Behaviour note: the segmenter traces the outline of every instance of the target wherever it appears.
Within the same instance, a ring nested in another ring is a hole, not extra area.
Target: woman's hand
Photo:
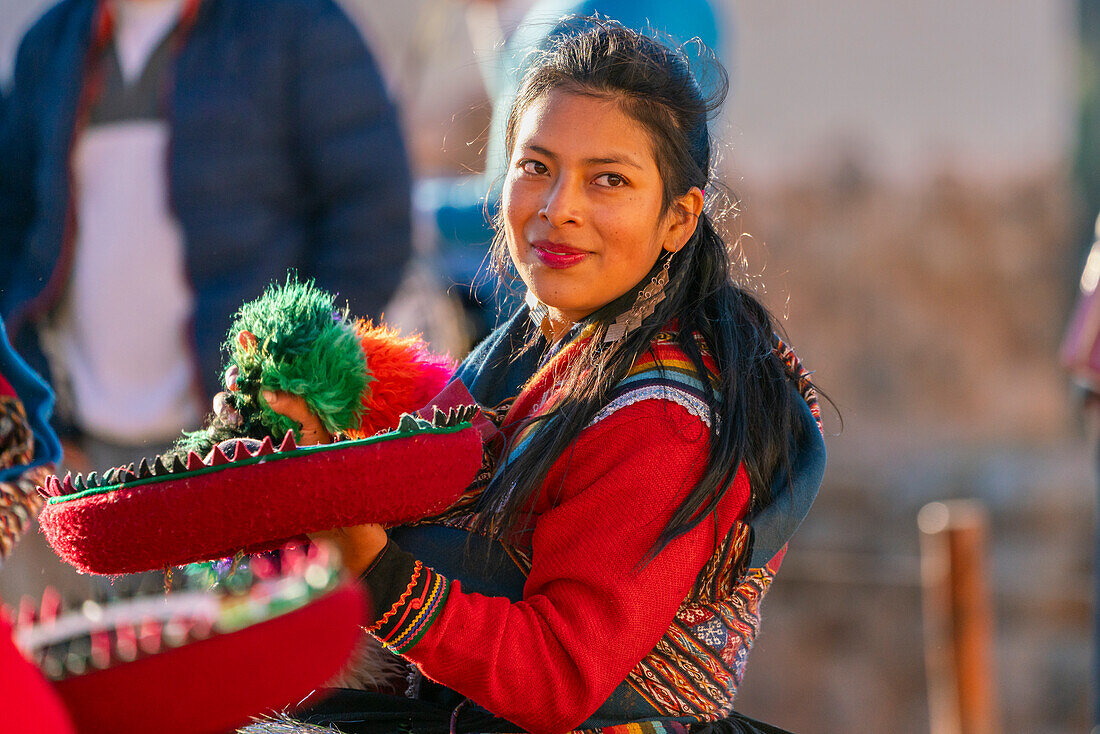
[[[308,534],[311,540],[323,539],[336,545],[340,552],[343,567],[354,577],[358,577],[371,566],[388,543],[388,537],[382,525],[374,523],[369,523]]]
[[[339,549],[344,567],[354,576],[359,576],[371,565],[388,542],[387,534],[381,524],[370,523],[335,529],[309,534],[311,540],[324,539],[335,544]],[[304,398],[285,392],[264,390],[263,398],[273,410],[301,424],[299,445],[311,445],[332,443],[333,436],[323,425],[318,417],[309,408]]]
[[[333,436],[323,425],[318,416],[310,410],[304,398],[287,392],[264,390],[262,396],[272,410],[301,424],[300,436],[298,440],[298,445],[308,445],[327,444],[332,442]]]

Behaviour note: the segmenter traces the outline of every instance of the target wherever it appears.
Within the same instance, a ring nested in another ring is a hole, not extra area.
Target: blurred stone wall
[[[738,708],[798,732],[927,732],[929,727],[924,678],[916,514],[926,501],[959,497],[981,498],[990,508],[992,582],[997,620],[998,681],[1006,732],[1076,732],[1088,730],[1089,624],[1093,496],[1090,455],[1055,354],[1072,290],[1074,250],[1067,233],[1072,198],[1058,170],[997,184],[968,182],[945,172],[924,186],[898,187],[872,182],[851,162],[784,187],[746,187],[741,205],[744,250],[774,312],[785,315],[788,334],[844,417],[844,430],[828,410],[830,465],[818,504],[797,536],[765,607],[763,634],[751,658]]]

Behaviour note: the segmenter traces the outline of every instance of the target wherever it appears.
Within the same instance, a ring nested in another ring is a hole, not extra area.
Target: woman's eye
[[[535,175],[543,175],[548,171],[547,167],[541,162],[534,160],[524,160],[520,162],[519,166],[524,173]]]
[[[596,182],[603,186],[611,187],[612,188],[624,186],[628,183],[626,179],[620,175],[612,173],[606,173],[596,177]]]

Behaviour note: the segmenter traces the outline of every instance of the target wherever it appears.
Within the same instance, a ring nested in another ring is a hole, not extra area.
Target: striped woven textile
[[[663,399],[677,403],[710,427],[711,418],[707,395],[712,386],[703,383],[694,366],[675,341],[677,333],[667,330],[658,333],[648,349],[639,355],[623,380],[615,387],[606,406],[598,412],[590,424],[594,425],[624,407],[648,399]],[[711,383],[716,380],[717,367],[701,336],[696,335],[696,342],[699,346]]]
[[[42,507],[44,500],[35,490],[38,485],[44,484],[46,476],[53,472],[53,464],[34,468],[8,481],[0,482],[0,562],[9,555],[18,540]],[[0,469],[29,463],[33,455],[33,439],[24,406],[14,395],[0,395]]]
[[[654,722],[631,723],[594,729],[577,730],[568,734],[687,734],[689,730],[687,725],[674,722]]]

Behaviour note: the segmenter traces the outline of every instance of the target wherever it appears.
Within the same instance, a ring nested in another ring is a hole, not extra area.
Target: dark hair
[[[648,558],[713,514],[743,464],[751,485],[750,512],[767,504],[775,469],[788,465],[792,436],[800,430],[794,401],[799,399],[785,365],[775,351],[775,322],[764,306],[735,282],[730,250],[707,213],[702,214],[688,243],[671,259],[664,300],[641,326],[609,348],[603,338],[610,323],[634,303],[636,289],[586,319],[596,331],[568,371],[562,400],[546,413],[531,420],[539,422],[525,450],[501,465],[480,502],[479,529],[501,539],[514,529],[524,507],[536,495],[550,468],[607,402],[610,390],[625,376],[638,354],[648,350],[655,335],[673,319],[678,320],[677,342],[700,376],[709,374],[694,335],[699,333],[719,367],[709,399],[710,452],[703,476],[669,520]],[[511,154],[520,117],[532,103],[557,90],[614,101],[649,131],[664,189],[664,212],[693,187],[705,188],[709,180],[712,154],[708,120],[724,99],[727,86],[725,71],[715,62],[719,89],[706,96],[693,76],[684,53],[604,18],[583,18],[580,30],[557,37],[528,67],[506,125],[506,150]],[[499,219],[492,257],[499,271],[509,264],[503,228]],[[664,264],[662,255],[640,287]]]

